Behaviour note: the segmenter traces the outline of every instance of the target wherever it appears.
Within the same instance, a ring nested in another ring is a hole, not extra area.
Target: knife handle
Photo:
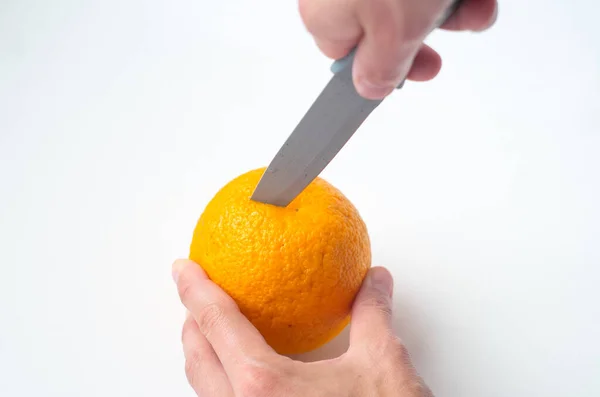
[[[354,59],[357,47],[354,47],[346,56],[342,58],[335,61],[332,65],[330,69],[334,74],[338,73],[347,67],[351,67]],[[448,8],[441,17],[439,23],[436,24],[436,28],[442,25],[456,12],[463,0],[454,0]],[[403,86],[405,81],[404,80],[395,88],[399,89]]]

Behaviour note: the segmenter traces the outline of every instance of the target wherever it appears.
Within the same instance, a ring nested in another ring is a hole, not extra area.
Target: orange
[[[209,277],[233,298],[242,312],[262,334],[268,344],[280,354],[296,354],[314,350],[334,338],[349,323],[351,306],[371,264],[370,242],[365,223],[352,203],[337,189],[321,178],[317,178],[293,201],[285,208],[252,201],[250,197],[265,169],[261,168],[245,173],[226,184],[211,200],[200,217],[194,230],[189,256],[204,269]]]

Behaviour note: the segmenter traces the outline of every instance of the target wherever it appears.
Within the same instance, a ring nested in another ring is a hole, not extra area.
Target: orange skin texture
[[[197,222],[190,248],[190,258],[202,267],[210,278],[234,299],[241,311],[254,325],[273,349],[281,354],[298,354],[313,350],[325,344],[341,332],[349,322],[352,303],[371,265],[371,248],[366,226],[355,207],[340,191],[321,178],[317,178],[293,201],[284,208],[252,201],[250,197],[265,169],[261,168],[246,173],[236,178],[223,187],[208,204]]]

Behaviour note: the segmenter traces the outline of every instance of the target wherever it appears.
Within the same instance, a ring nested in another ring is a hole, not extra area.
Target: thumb
[[[369,272],[354,302],[352,312],[352,321],[350,331],[350,347],[361,345],[368,344],[382,339],[382,335],[390,335],[391,331],[393,279],[389,271],[382,267],[373,267]]]

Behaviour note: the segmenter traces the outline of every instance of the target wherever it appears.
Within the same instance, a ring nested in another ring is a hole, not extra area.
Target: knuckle
[[[364,352],[369,361],[377,364],[377,366],[383,369],[412,368],[410,355],[405,345],[401,342],[399,338],[395,336],[391,330],[383,334],[379,334],[378,338],[372,340],[369,344],[364,346]]]
[[[402,396],[411,397],[434,397],[430,389],[419,375],[412,363],[410,354],[405,344],[397,336],[390,334],[387,338],[383,338],[383,342],[379,344],[378,366],[381,376],[391,376],[392,374],[397,382],[396,390],[400,391]]]
[[[375,340],[367,346],[367,353],[372,362],[376,362],[385,367],[395,366],[398,362],[398,358],[401,353],[400,350],[401,348],[396,341],[397,338],[389,331]]]
[[[386,317],[392,317],[391,299],[387,296],[383,294],[377,294],[371,296],[363,301],[362,305],[363,304],[366,308],[377,311]]]
[[[415,376],[404,382],[400,388],[403,394],[401,395],[408,397],[434,397],[432,392],[422,380],[419,376]]]
[[[386,349],[389,353],[390,358],[392,363],[396,366],[399,364],[405,367],[412,367],[410,353],[405,345],[398,337],[392,336],[389,340]]]
[[[244,374],[240,382],[241,396],[244,397],[264,397],[274,395],[278,395],[277,391],[279,390],[281,376],[275,371],[268,367],[254,365],[250,365],[245,369]]]
[[[399,2],[391,0],[361,0],[359,13],[363,15],[368,16],[365,20],[365,29],[380,40],[385,40],[382,45],[395,45],[403,38],[399,35],[402,33],[402,24],[401,11],[399,7]]]
[[[207,335],[215,329],[219,327],[222,323],[224,321],[225,315],[223,308],[218,304],[213,302],[208,304],[201,308],[197,314],[196,319],[199,328],[201,332],[205,335]]]

